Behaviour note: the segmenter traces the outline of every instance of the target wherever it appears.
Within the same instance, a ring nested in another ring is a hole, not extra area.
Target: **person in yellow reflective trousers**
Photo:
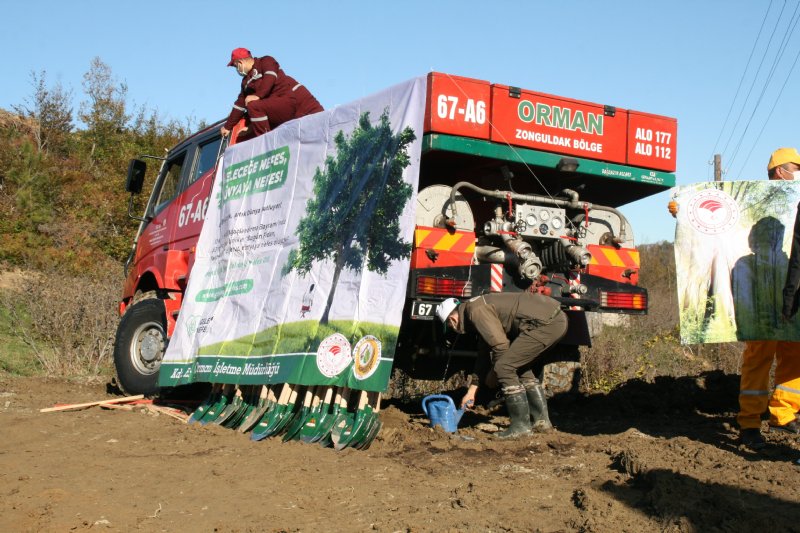
[[[761,449],[767,444],[761,433],[761,416],[768,408],[770,413],[769,425],[772,430],[800,435],[800,424],[797,419],[797,414],[800,409],[800,342],[769,341],[747,341],[744,348],[740,382],[738,424],[740,428],[740,443],[752,449]],[[791,258],[787,274],[782,313],[784,320],[790,320],[796,313],[800,297],[797,293],[800,286],[800,216],[795,225]],[[768,163],[768,179],[773,180],[800,180],[800,155],[795,148],[780,148],[772,154]],[[773,362],[776,363],[774,392],[770,396],[770,372]],[[675,201],[670,201],[668,211],[675,217],[679,207]]]
[[[750,341],[745,344],[741,373],[739,400],[740,409],[737,418],[740,429],[740,441],[743,445],[756,449],[763,447],[765,442],[760,430],[762,413],[768,408],[770,413],[770,429],[796,434],[800,434],[800,426],[795,418],[800,407],[800,343],[784,341]],[[768,176],[770,180],[789,180],[800,179],[800,155],[795,148],[781,148],[773,152],[768,163]],[[770,371],[774,360],[776,364],[775,375],[775,389],[770,397]],[[782,311],[785,320],[791,318]],[[784,310],[787,302],[784,298]],[[790,272],[792,262],[790,258]],[[800,258],[795,258],[796,263]]]

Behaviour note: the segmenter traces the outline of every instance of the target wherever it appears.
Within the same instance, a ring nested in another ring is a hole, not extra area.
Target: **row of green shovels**
[[[214,384],[210,396],[191,414],[189,423],[197,422],[202,425],[213,423],[243,432],[252,431],[250,439],[258,441],[268,437],[281,435],[283,441],[298,440],[311,443],[316,442],[339,450],[349,447],[364,449],[368,447],[380,430],[382,424],[379,417],[380,393],[325,386],[309,387],[287,384],[268,386],[242,386]]]

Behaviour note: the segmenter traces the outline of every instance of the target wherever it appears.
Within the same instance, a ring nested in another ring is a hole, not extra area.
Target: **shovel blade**
[[[301,430],[306,422],[308,414],[308,408],[303,407],[292,417],[290,422],[286,425],[286,430],[282,438],[283,443],[293,439]]]
[[[229,395],[221,394],[220,395],[216,402],[211,406],[208,409],[199,421],[202,426],[212,422],[218,418],[228,404],[229,400],[230,400]]]
[[[332,426],[335,420],[335,415],[332,413],[325,413],[318,416],[313,426],[313,431],[308,424],[304,427],[300,437],[303,442],[310,443],[318,442],[329,435]]]
[[[345,442],[350,436],[354,420],[351,413],[340,413],[336,418],[331,428],[330,437],[331,442],[336,450],[341,450],[346,446]]]
[[[237,429],[240,432],[244,433],[254,428],[261,420],[267,412],[274,404],[266,400],[261,400],[257,406],[245,417]]]
[[[371,408],[369,408],[357,412],[351,427],[341,435],[339,442],[335,444],[335,449],[340,450],[350,446],[355,446],[363,437],[366,432],[367,428],[373,419]]]
[[[212,390],[207,398],[196,408],[187,421],[188,424],[199,422],[204,417],[207,412],[218,400],[222,390],[216,386]]]
[[[370,429],[360,443],[358,448],[363,450],[368,449],[371,444],[380,431],[382,427],[382,422],[377,414],[373,414],[373,422]]]
[[[287,407],[287,404],[274,404],[266,413],[253,430],[251,434],[251,440],[258,441],[272,435],[273,428],[278,424]]]
[[[230,401],[220,413],[218,417],[212,422],[216,424],[225,426],[226,422],[227,422],[234,417],[242,403],[241,397],[237,395],[233,397]]]

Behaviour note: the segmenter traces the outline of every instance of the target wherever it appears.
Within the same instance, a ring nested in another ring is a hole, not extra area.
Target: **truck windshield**
[[[156,214],[163,210],[178,193],[178,189],[186,154],[184,151],[177,157],[167,163],[167,168],[161,186],[156,204],[155,213]]]
[[[222,139],[219,137],[199,147],[199,152],[195,169],[190,178],[188,185],[190,185],[198,180],[198,179],[215,166],[217,157]]]

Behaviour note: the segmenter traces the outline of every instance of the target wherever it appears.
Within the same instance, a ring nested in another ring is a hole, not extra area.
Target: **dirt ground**
[[[738,381],[736,376],[711,373],[696,377],[659,379],[654,383],[630,382],[609,394],[553,399],[550,410],[558,431],[512,441],[498,441],[474,426],[487,423],[506,424],[504,412],[481,409],[465,416],[456,435],[429,428],[417,404],[390,403],[381,416],[385,426],[370,449],[337,451],[299,442],[282,443],[277,437],[254,443],[245,435],[219,426],[201,427],[143,410],[123,411],[92,407],[81,411],[40,413],[38,409],[60,403],[77,403],[112,398],[108,385],[0,376],[0,532],[132,531],[252,532],[261,531],[577,531],[598,532],[621,531],[800,531],[800,440],[767,432],[769,447],[757,454],[738,447],[733,422]]]

